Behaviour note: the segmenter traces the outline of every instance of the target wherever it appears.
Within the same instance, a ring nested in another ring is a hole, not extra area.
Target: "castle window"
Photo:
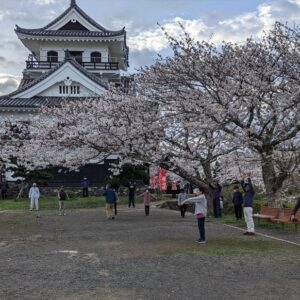
[[[69,87],[64,85],[60,85],[59,88],[59,94],[64,95],[68,95],[70,93],[71,95],[80,94],[80,86],[74,85],[70,86],[70,90]]]
[[[55,51],[48,51],[47,54],[47,61],[50,62],[58,62],[58,53]]]
[[[91,55],[91,62],[96,63],[101,63],[101,53],[99,52],[92,52]]]

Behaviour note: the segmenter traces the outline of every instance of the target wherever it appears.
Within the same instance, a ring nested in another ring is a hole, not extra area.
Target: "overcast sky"
[[[260,36],[264,30],[269,29],[276,20],[292,23],[300,24],[300,0],[267,0],[263,1],[257,0],[77,0],[77,4],[89,15],[99,23],[108,29],[116,30],[126,26],[130,51],[130,72],[144,65],[150,64],[159,52],[163,54],[168,53],[165,39],[157,23],[161,24],[170,32],[174,34],[178,31],[178,22],[182,23],[193,37],[197,39],[206,39],[210,37],[217,43],[223,40],[242,42],[247,36]],[[24,68],[26,59],[29,53],[18,39],[14,32],[15,24],[25,28],[36,28],[44,26],[65,10],[69,6],[70,0],[0,0],[0,94],[6,94],[16,89]]]

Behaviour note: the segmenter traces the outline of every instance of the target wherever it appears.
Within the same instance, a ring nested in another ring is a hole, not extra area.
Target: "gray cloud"
[[[6,78],[0,77],[0,95],[4,95],[9,93],[17,89],[18,85],[19,85],[19,81],[17,79],[8,77]]]

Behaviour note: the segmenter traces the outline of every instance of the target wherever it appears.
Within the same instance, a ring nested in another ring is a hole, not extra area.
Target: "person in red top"
[[[147,186],[145,192],[140,195],[141,196],[143,196],[145,209],[145,215],[148,216],[149,216],[150,210],[150,203],[151,199],[156,200],[151,194],[149,190],[149,186],[148,188]]]

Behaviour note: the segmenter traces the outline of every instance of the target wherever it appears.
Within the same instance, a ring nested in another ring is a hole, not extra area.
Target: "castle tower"
[[[64,12],[46,26],[35,29],[26,29],[16,25],[15,31],[19,39],[30,52],[19,88],[14,92],[8,95],[0,97],[0,113],[22,110],[32,111],[43,105],[57,105],[66,98],[78,99],[79,98],[94,97],[101,94],[107,90],[110,83],[121,84],[121,70],[126,71],[128,67],[128,57],[129,49],[126,44],[126,33],[125,28],[116,31],[108,30],[89,17],[77,4],[75,0],[71,0],[70,5]]]

